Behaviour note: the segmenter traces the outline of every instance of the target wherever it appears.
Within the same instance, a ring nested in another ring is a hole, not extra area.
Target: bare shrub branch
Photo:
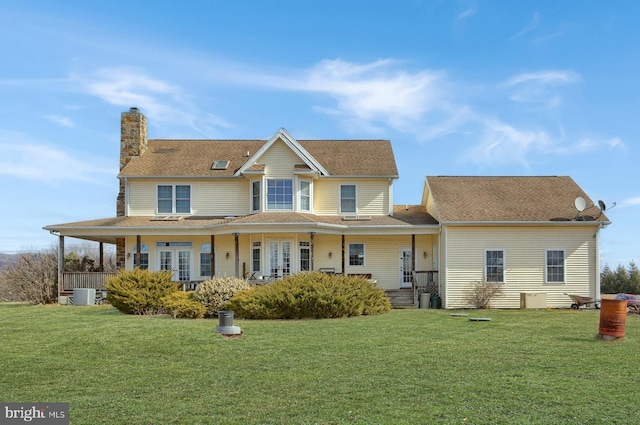
[[[502,284],[483,280],[479,281],[473,282],[467,291],[465,301],[478,309],[486,309],[491,308],[491,301],[496,297],[502,294],[503,290]]]

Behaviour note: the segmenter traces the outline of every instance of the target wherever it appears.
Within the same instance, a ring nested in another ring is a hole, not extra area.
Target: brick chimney
[[[132,158],[140,156],[147,150],[147,118],[135,107],[131,107],[128,112],[121,113],[121,130],[120,153],[120,162],[119,166],[120,172]],[[124,216],[126,211],[125,206],[125,183],[123,179],[120,179],[119,188],[119,192],[117,200],[117,216]]]

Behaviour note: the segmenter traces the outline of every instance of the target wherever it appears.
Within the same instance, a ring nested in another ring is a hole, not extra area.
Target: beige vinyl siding
[[[283,142],[278,140],[262,155],[257,159],[257,163],[265,164],[265,175],[270,178],[285,178],[289,179],[293,178],[294,166],[297,164],[305,163]]]
[[[314,181],[314,212],[319,215],[340,215],[340,186],[343,184],[352,184],[356,186],[357,215],[388,215],[390,199],[388,179],[319,179]]]
[[[153,180],[134,180],[129,182],[129,216],[150,216],[156,214],[157,200],[157,185],[162,184],[191,185],[191,207],[193,215],[211,216],[244,215],[248,213],[250,198],[249,192],[250,184],[248,180],[239,178],[227,179],[165,181]]]
[[[446,282],[447,286],[446,303],[447,308],[469,307],[465,300],[470,283],[484,279],[484,263],[485,249],[503,250],[505,266],[504,272],[505,280],[503,294],[492,303],[493,308],[520,308],[520,293],[547,293],[547,307],[569,307],[570,299],[564,292],[594,297],[594,283],[596,278],[595,243],[593,236],[597,229],[591,227],[563,226],[535,227],[456,227],[448,226],[446,230],[448,251],[446,255]],[[565,282],[549,284],[545,283],[546,249],[561,249],[565,251]]]

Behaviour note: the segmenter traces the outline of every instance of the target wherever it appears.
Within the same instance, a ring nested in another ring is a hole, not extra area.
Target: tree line
[[[614,271],[606,264],[601,274],[600,284],[601,288],[601,293],[619,293],[640,294],[640,271],[633,260],[631,261],[628,267],[624,267],[621,263]]]

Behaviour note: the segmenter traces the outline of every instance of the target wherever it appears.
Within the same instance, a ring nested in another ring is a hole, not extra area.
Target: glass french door
[[[268,251],[269,265],[269,273],[271,277],[279,278],[291,274],[291,252],[292,242],[289,240],[270,240],[268,243],[269,253]]]
[[[402,248],[404,249],[400,249],[400,277],[399,275],[400,283],[400,288],[412,288],[412,253],[411,249]]]
[[[191,275],[191,250],[175,249],[159,249],[159,269],[164,270],[171,271],[173,275],[173,280],[183,282],[192,280]]]

